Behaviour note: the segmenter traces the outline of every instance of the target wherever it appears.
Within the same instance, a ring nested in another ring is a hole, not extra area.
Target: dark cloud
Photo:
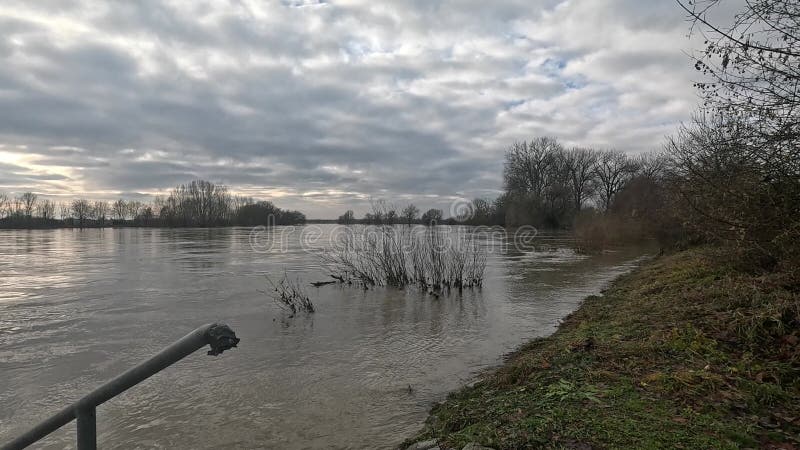
[[[396,2],[291,0],[265,3],[155,0],[113,3],[90,1],[6,2],[0,9],[0,155],[9,160],[0,166],[3,190],[14,192],[31,189],[46,195],[87,193],[98,198],[143,197],[197,177],[223,182],[244,194],[269,197],[284,206],[313,209],[313,216],[334,216],[343,206],[363,207],[371,195],[443,207],[454,197],[495,195],[501,187],[502,155],[512,141],[543,135],[557,136],[570,145],[614,146],[629,151],[650,151],[694,108],[691,65],[683,52],[690,46],[682,14],[673,3],[656,0],[600,0],[589,2],[550,0],[467,1],[423,0]]]

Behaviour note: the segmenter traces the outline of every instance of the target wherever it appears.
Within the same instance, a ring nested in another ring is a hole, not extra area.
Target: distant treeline
[[[382,225],[407,224],[451,224],[451,225],[459,223],[455,218],[444,219],[444,212],[440,209],[430,209],[420,215],[420,210],[413,204],[409,204],[399,211],[396,207],[391,205],[384,200],[379,200],[371,202],[371,211],[367,213],[361,218],[356,218],[353,210],[348,210],[342,215],[338,217],[337,223],[342,224],[359,224]]]
[[[121,199],[111,202],[76,199],[69,202],[55,202],[48,199],[40,199],[36,193],[28,192],[11,198],[0,192],[0,228],[34,228],[132,226],[137,227],[210,227],[238,225],[244,226],[297,224],[306,222],[305,215],[297,211],[284,210],[267,201],[258,201],[250,197],[245,197],[229,194],[227,187],[202,180],[198,180],[176,187],[167,196],[156,196],[152,203]]]
[[[392,224],[454,224],[515,226],[527,224],[549,229],[570,228],[582,212],[609,212],[624,209],[638,209],[640,213],[646,212],[651,200],[649,196],[663,177],[667,160],[663,156],[651,154],[632,156],[612,150],[603,151],[584,148],[565,149],[556,139],[544,137],[511,145],[506,152],[504,170],[504,193],[494,199],[477,198],[466,203],[457,201],[453,206],[450,217],[445,218],[441,209],[430,209],[421,214],[417,205],[409,204],[402,208],[396,208],[383,201],[373,202],[371,211],[362,218],[357,218],[350,209],[337,219],[339,223]]]

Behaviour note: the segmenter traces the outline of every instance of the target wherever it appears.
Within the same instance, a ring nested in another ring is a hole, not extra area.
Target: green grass
[[[602,297],[589,297],[577,311],[568,317],[554,335],[528,343],[512,355],[504,366],[484,375],[478,384],[451,394],[445,402],[434,407],[424,429],[413,441],[437,437],[445,448],[460,448],[470,441],[500,449],[537,448],[791,448],[800,447],[800,285],[796,273],[747,274],[734,268],[719,251],[706,248],[661,257],[616,281]]]

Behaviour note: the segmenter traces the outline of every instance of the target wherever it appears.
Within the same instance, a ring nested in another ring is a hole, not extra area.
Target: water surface
[[[493,251],[489,256],[483,289],[435,298],[414,289],[360,289],[338,285],[307,289],[318,311],[313,315],[288,318],[261,290],[266,289],[264,274],[280,275],[284,270],[307,281],[326,279],[316,254],[302,250],[297,233],[289,234],[287,244],[268,252],[252,251],[246,228],[204,229],[0,230],[0,444],[200,325],[213,321],[227,321],[242,340],[240,347],[215,358],[198,352],[98,408],[98,441],[101,448],[391,448],[420,428],[432,403],[474,378],[476,373],[501,361],[502,356],[527,340],[547,334],[588,295],[597,293],[607,282],[636,265],[642,249],[625,249],[590,257],[575,255],[562,235],[542,235],[527,251]],[[41,448],[74,447],[75,427],[72,423],[37,444]]]

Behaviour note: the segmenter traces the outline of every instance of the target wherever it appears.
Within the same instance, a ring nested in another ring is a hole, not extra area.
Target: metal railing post
[[[97,450],[96,425],[96,408],[93,406],[79,406],[76,408],[77,428],[77,450]]]
[[[185,357],[206,345],[210,346],[209,355],[217,355],[228,349],[236,347],[240,340],[226,324],[211,323],[198,328],[164,349],[152,357],[102,385],[73,404],[65,408],[5,445],[0,446],[0,450],[15,450],[22,449],[38,441],[59,428],[77,418],[77,432],[78,450],[96,449],[96,407]]]

